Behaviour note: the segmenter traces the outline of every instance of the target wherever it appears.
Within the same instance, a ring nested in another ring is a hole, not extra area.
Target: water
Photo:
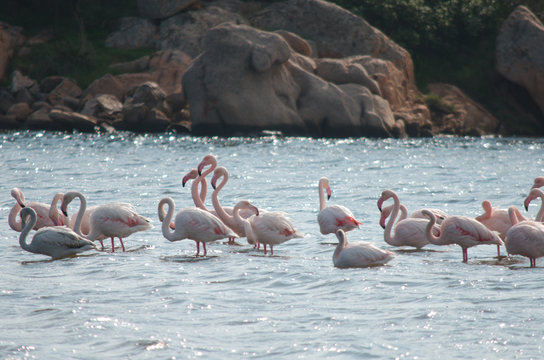
[[[542,358],[544,308],[541,278],[544,260],[537,260],[537,269],[530,269],[527,258],[497,259],[494,245],[469,248],[469,264],[464,264],[459,246],[428,246],[422,251],[401,251],[387,266],[361,269],[337,269],[331,266],[336,237],[320,235],[316,221],[318,203],[317,183],[320,176],[328,176],[333,190],[332,203],[346,205],[365,225],[347,234],[350,241],[368,240],[383,248],[394,249],[384,242],[376,202],[383,189],[394,189],[410,211],[424,207],[438,207],[452,214],[475,216],[481,213],[480,203],[486,198],[499,207],[521,206],[535,176],[544,175],[543,140],[478,138],[316,140],[300,138],[223,139],[160,135],[95,135],[26,132],[1,135],[0,244],[0,353],[5,359],[50,358],[164,358],[309,358],[342,358],[433,359],[438,356],[451,359],[485,359]],[[240,247],[219,243],[208,245],[208,258],[196,258],[194,241],[169,242],[162,236],[155,209],[159,200],[167,195],[175,199],[177,208],[192,205],[189,188],[181,188],[181,178],[208,153],[216,154],[220,165],[227,167],[232,177],[219,196],[225,206],[245,197],[262,209],[287,211],[305,237],[276,246],[272,258],[239,241]],[[7,214],[14,203],[9,190],[18,185],[28,200],[49,202],[57,191],[79,190],[86,194],[89,206],[114,200],[132,202],[142,215],[152,218],[155,228],[126,238],[127,252],[102,252],[56,261],[23,251],[18,244],[18,234],[8,227]],[[541,204],[535,200],[528,212],[533,217]]]

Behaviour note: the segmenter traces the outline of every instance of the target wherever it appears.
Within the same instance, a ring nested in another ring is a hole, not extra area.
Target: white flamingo
[[[390,251],[381,249],[368,242],[348,243],[346,233],[340,229],[336,233],[339,242],[333,254],[333,263],[335,267],[342,268],[346,268],[365,267],[383,265],[395,258],[395,254]]]
[[[197,251],[196,255],[198,256],[200,252],[200,243],[202,243],[205,257],[207,254],[206,243],[211,242],[225,238],[234,237],[238,237],[238,235],[225,225],[216,217],[208,212],[198,208],[184,208],[177,213],[174,222],[175,228],[172,232],[169,225],[172,221],[175,209],[175,205],[173,199],[168,197],[161,199],[158,206],[159,210],[165,205],[169,206],[162,225],[162,233],[165,238],[171,242],[186,239],[195,240],[197,247]]]
[[[463,262],[468,262],[468,248],[477,245],[488,244],[505,245],[497,232],[490,230],[483,224],[472,218],[464,216],[450,216],[445,219],[440,226],[440,234],[437,238],[432,232],[432,229],[436,223],[436,217],[431,211],[423,210],[423,213],[429,220],[426,230],[427,240],[431,243],[437,245],[444,245],[457,244],[462,248],[463,256]]]
[[[356,219],[351,211],[346,207],[339,205],[331,205],[327,206],[324,192],[327,192],[327,199],[330,199],[332,192],[330,187],[328,178],[322,177],[319,181],[318,185],[320,209],[317,218],[321,233],[326,234],[335,233],[339,228],[347,232],[359,227],[362,223]]]
[[[22,231],[22,223],[17,220],[17,215],[23,207],[30,207],[34,209],[37,215],[37,220],[34,226],[34,230],[37,230],[43,227],[61,225],[68,225],[67,220],[65,216],[57,210],[57,204],[60,199],[62,199],[62,193],[56,194],[53,198],[51,205],[39,202],[27,202],[23,193],[19,188],[13,188],[11,191],[11,195],[16,200],[16,204],[12,208],[8,216],[8,225],[14,230],[20,232]]]
[[[246,200],[242,200],[236,204],[233,211],[233,215],[238,223],[243,224],[247,238],[252,240],[256,243],[263,244],[264,248],[264,254],[267,255],[267,245],[270,246],[271,255],[273,255],[273,246],[280,244],[294,238],[298,238],[303,237],[303,234],[295,228],[290,219],[282,212],[271,212],[259,213],[259,209]],[[249,210],[257,214],[245,219],[240,216],[240,212],[243,208]]]
[[[34,209],[30,207],[26,207],[21,210],[22,227],[23,226],[19,239],[20,247],[29,252],[51,256],[53,260],[75,255],[82,252],[94,249],[96,250],[96,245],[91,241],[84,238],[66,226],[58,226],[44,227],[38,230],[34,235],[30,243],[26,243],[26,238],[31,229],[34,227],[37,220],[37,215]],[[28,216],[31,219],[27,222]]]
[[[402,205],[396,193],[391,190],[384,190],[378,202],[379,209],[385,200],[392,198],[394,202],[392,211],[386,226],[383,226],[381,219],[379,224],[385,228],[384,235],[385,242],[393,246],[410,246],[419,249],[429,244],[426,234],[426,229],[428,220],[420,218],[407,218],[407,209]],[[440,235],[440,226],[434,225],[433,231],[436,235]],[[401,216],[397,217],[401,209]],[[394,226],[394,235],[392,233]],[[383,210],[382,217],[383,219]]]
[[[123,239],[136,232],[150,229],[154,226],[150,225],[150,220],[140,215],[135,212],[133,206],[127,203],[117,203],[119,202],[101,205],[96,207],[90,216],[89,222],[90,226],[89,233],[86,237],[91,241],[99,240],[103,246],[102,239],[110,236],[112,245],[112,252],[115,252],[114,243],[114,237],[119,238],[123,252],[125,249]],[[77,191],[72,191],[65,194],[61,205],[61,209],[66,215],[66,210],[69,203],[76,197],[80,199],[80,207],[78,214],[84,214],[87,202],[83,194]],[[78,223],[74,228],[76,232],[81,230]]]
[[[517,208],[514,206],[510,206],[508,211],[512,225],[507,232],[505,242],[505,246],[509,255],[521,255],[530,259],[530,267],[536,267],[536,259],[540,257],[544,256],[544,226],[541,222],[528,220],[522,221],[520,222],[516,214]]]

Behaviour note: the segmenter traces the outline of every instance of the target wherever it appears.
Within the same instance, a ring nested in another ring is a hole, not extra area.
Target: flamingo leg
[[[270,251],[272,257],[273,255],[273,245],[270,245]]]
[[[228,244],[232,244],[230,245],[234,244],[235,240],[235,238],[233,237],[229,237]]]
[[[101,245],[101,249],[102,251],[106,248],[104,248],[103,240],[99,240],[99,241]]]
[[[500,254],[500,245],[497,245],[497,252],[499,259],[501,255]]]
[[[530,267],[532,268],[536,267],[536,258],[530,258]]]
[[[121,245],[123,253],[124,251],[125,253],[125,248],[123,243],[122,238],[119,238]]]
[[[205,242],[201,243],[203,244],[204,253],[203,256],[206,256],[207,254],[206,243]]]
[[[112,251],[113,252],[115,252],[114,243],[114,237],[111,237]]]
[[[466,263],[468,262],[468,250],[467,248],[463,248],[463,262]]]
[[[200,250],[200,243],[198,241],[194,241],[196,242],[197,250],[196,256],[199,256]]]
[[[267,252],[267,245],[265,244],[263,244],[264,248],[264,253],[266,256]]]

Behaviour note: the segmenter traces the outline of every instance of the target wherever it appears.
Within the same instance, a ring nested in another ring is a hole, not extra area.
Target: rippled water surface
[[[27,132],[0,135],[0,195],[0,353],[3,358],[179,358],[306,358],[469,359],[542,359],[544,309],[542,283],[544,259],[537,260],[537,268],[531,270],[527,259],[520,257],[498,259],[494,245],[469,248],[469,262],[464,264],[459,246],[427,246],[421,251],[393,248],[384,242],[376,202],[384,188],[394,189],[411,211],[425,206],[440,208],[451,214],[475,216],[481,214],[481,201],[488,198],[496,206],[522,205],[535,176],[544,174],[544,141],[539,139],[451,138],[397,140],[321,140],[297,138],[223,139],[159,135],[92,135]],[[169,242],[162,236],[156,210],[159,199],[171,196],[178,207],[191,206],[190,189],[181,187],[181,178],[208,153],[216,155],[220,164],[228,168],[231,178],[219,197],[226,206],[246,198],[262,209],[286,211],[306,237],[275,246],[274,256],[265,256],[240,239],[235,247],[221,242],[208,245],[208,256],[196,258],[194,241]],[[154,229],[134,234],[125,240],[127,252],[96,252],[73,258],[51,261],[45,256],[25,252],[18,245],[18,234],[7,226],[8,212],[15,203],[9,189],[20,186],[28,200],[49,202],[57,191],[82,190],[91,206],[111,201],[133,202],[139,213],[153,219]],[[346,205],[365,225],[347,234],[350,241],[364,240],[397,252],[397,257],[386,266],[360,269],[335,269],[331,261],[337,238],[320,234],[316,220],[318,205],[317,181],[322,176],[329,177],[333,191],[332,203]],[[541,202],[535,201],[528,210],[533,217]]]

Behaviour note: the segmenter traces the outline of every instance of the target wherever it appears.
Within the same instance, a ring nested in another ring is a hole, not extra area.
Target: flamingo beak
[[[202,161],[198,166],[198,168],[197,168],[199,176],[203,175],[202,174],[202,169],[208,164],[204,161]]]
[[[377,203],[378,208],[380,212],[382,211],[383,199],[384,198],[380,198]]]
[[[330,187],[328,187],[326,188],[327,196],[327,200],[330,200],[332,193],[332,191]]]

